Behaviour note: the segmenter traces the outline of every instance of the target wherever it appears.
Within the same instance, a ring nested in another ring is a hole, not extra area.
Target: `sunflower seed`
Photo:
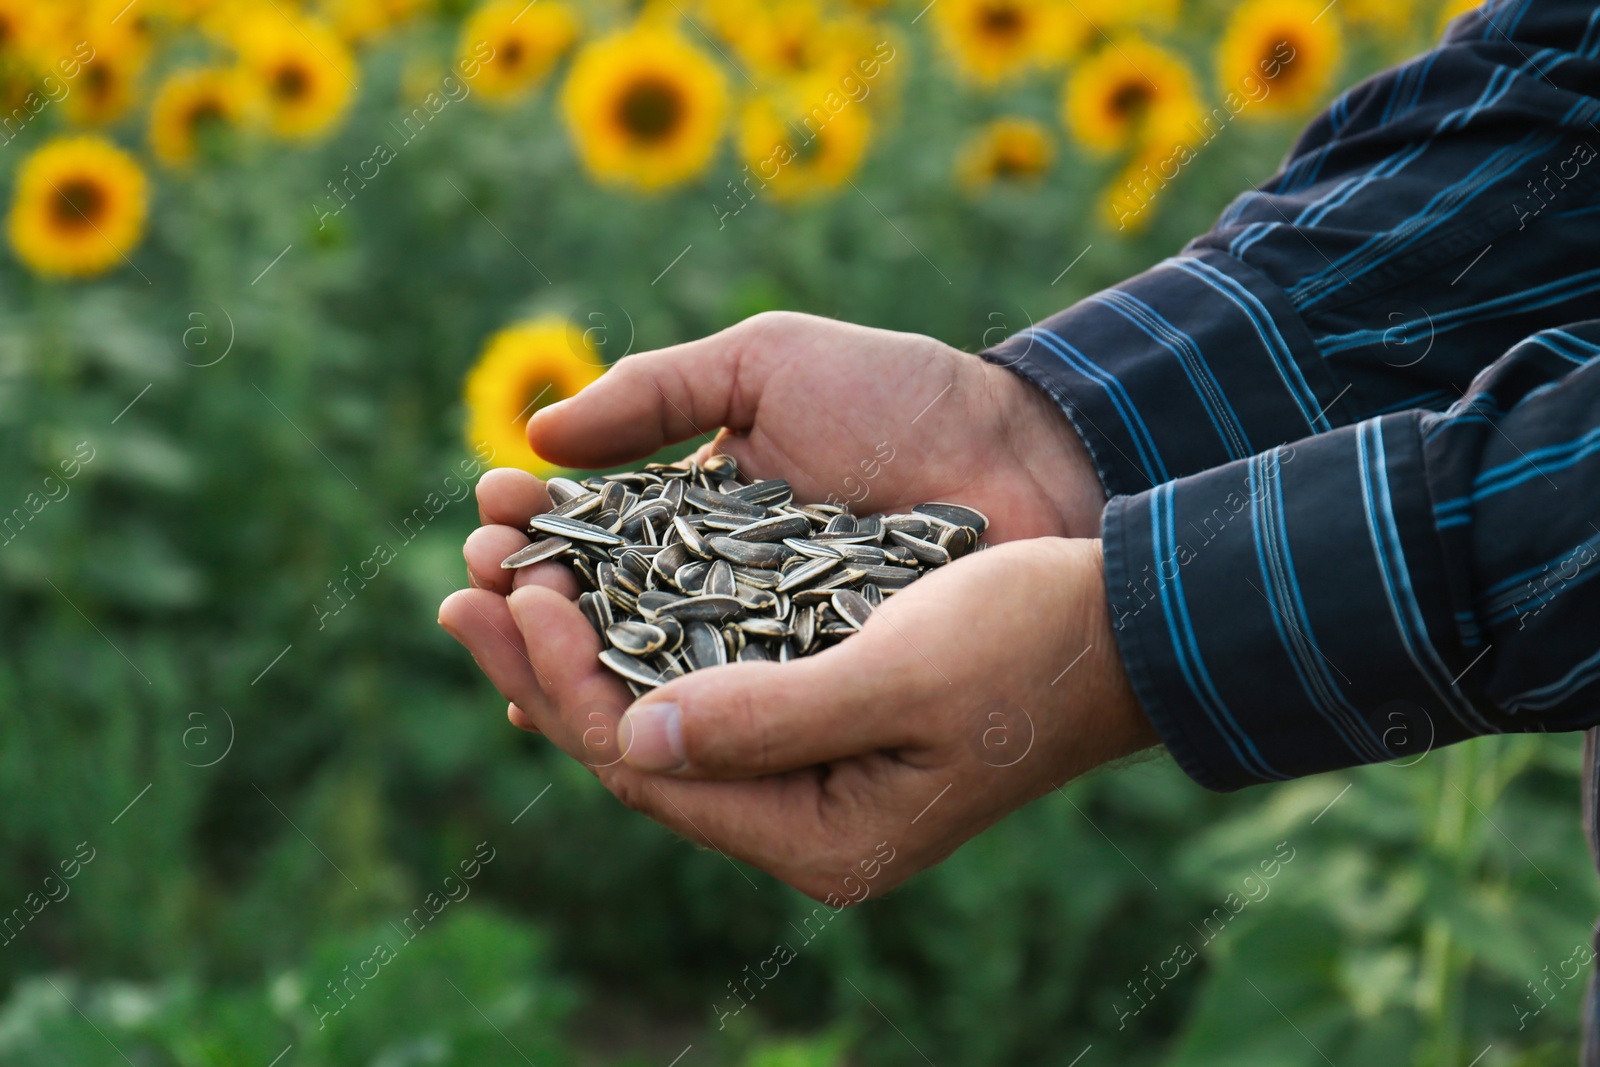
[[[753,542],[737,540],[733,538],[717,536],[707,539],[707,544],[717,555],[738,564],[760,568],[777,568],[792,552],[784,545],[765,542]]]
[[[603,545],[619,545],[624,543],[624,539],[600,525],[570,518],[547,515],[534,516],[530,523],[532,529],[551,535],[563,537],[573,540]]]
[[[746,618],[738,621],[737,626],[745,635],[767,638],[784,638],[793,635],[793,628],[786,623],[776,619],[760,618]]]
[[[786,593],[805,585],[831,569],[839,562],[837,558],[820,557],[811,559],[786,574],[779,582],[776,588],[779,593]]]
[[[718,629],[706,622],[696,620],[689,623],[685,629],[685,647],[690,665],[697,669],[724,664],[727,660],[726,647]]]
[[[753,542],[780,542],[790,538],[800,537],[810,532],[810,524],[804,517],[780,515],[753,522],[735,529],[730,535],[734,539]]]
[[[990,520],[980,512],[967,506],[952,503],[933,502],[917,505],[912,509],[915,514],[930,517],[945,523],[967,528],[980,536],[987,531]]]
[[[643,661],[616,649],[612,648],[600,652],[600,659],[603,664],[627,680],[651,688],[661,685],[666,680],[660,672]]]
[[[736,599],[730,596],[699,595],[678,599],[657,609],[658,614],[683,621],[696,620],[714,620],[718,621],[736,616],[742,607]]]
[[[558,476],[546,480],[545,485],[553,504],[558,506],[579,498],[592,495],[590,491],[577,482],[567,478]]]
[[[834,609],[845,623],[858,630],[863,626],[872,612],[872,606],[857,592],[847,589],[840,589],[833,594],[831,602]]]
[[[678,515],[673,518],[673,525],[677,535],[688,552],[702,559],[713,559],[713,553],[702,536],[684,516]]]
[[[571,548],[573,542],[561,537],[550,537],[534,542],[503,560],[500,566],[505,569],[513,569],[531,565],[559,555]]]
[[[927,541],[900,530],[891,529],[888,536],[898,544],[908,549],[917,561],[936,566],[949,562],[951,558],[949,550],[934,542]]]
[[[594,513],[600,510],[600,498],[597,494],[585,493],[585,495],[568,501],[553,508],[548,514],[557,517],[580,518]]]
[[[724,560],[718,560],[711,565],[704,582],[702,593],[709,596],[730,597],[736,594],[736,583],[732,567]]]
[[[667,644],[667,633],[662,627],[643,622],[625,621],[613,624],[604,635],[614,648],[633,656],[642,657],[663,650]]]

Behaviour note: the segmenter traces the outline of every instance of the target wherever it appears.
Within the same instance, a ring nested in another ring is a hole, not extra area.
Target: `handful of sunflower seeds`
[[[877,605],[924,573],[976,548],[989,520],[980,511],[954,503],[926,503],[905,514],[856,518],[844,505],[795,503],[787,480],[745,481],[731,456],[720,455],[687,467],[651,465],[637,471],[591,477],[581,482],[557,477],[546,482],[554,509],[531,520],[530,533],[539,539],[502,561],[507,570],[557,558],[572,565],[584,590],[577,603],[606,645],[599,660],[625,680],[635,696],[690,671],[737,661],[784,661],[816,652],[860,629]]]

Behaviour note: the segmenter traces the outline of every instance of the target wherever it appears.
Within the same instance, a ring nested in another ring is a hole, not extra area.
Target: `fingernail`
[[[625,714],[619,725],[618,738],[624,757],[629,764],[641,770],[652,772],[679,771],[687,767],[679,706],[673,703],[661,701],[637,705]]]

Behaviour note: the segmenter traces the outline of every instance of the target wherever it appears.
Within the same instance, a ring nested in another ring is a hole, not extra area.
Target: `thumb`
[[[574,397],[541,409],[528,422],[529,443],[537,454],[555,463],[576,468],[602,468],[638,459],[666,445],[724,427],[742,431],[752,424],[766,376],[767,361],[759,357],[760,347],[751,342],[759,331],[748,320],[711,336],[651,352],[625,357]]]
[[[827,652],[786,663],[738,663],[690,674],[658,688],[628,708],[618,728],[618,743],[628,763],[640,770],[703,778],[736,778],[775,774],[884,749],[918,745],[917,722],[905,710],[922,702],[927,683],[925,672],[916,672],[898,656],[888,656],[871,634],[858,634]]]

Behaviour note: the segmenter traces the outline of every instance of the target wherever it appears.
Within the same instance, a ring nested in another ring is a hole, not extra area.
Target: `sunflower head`
[[[819,80],[801,91],[779,97],[756,96],[746,103],[740,120],[739,139],[740,154],[752,174],[762,182],[762,191],[778,200],[798,200],[828,192],[843,185],[860,166],[869,143],[872,121],[865,108]]]
[[[510,326],[491,337],[465,381],[464,396],[467,412],[467,438],[470,446],[489,445],[499,461],[546,476],[557,469],[534,455],[526,440],[526,424],[534,411],[572,396],[601,375],[605,366],[588,344],[584,334],[562,318],[547,317]]]
[[[1052,0],[943,0],[930,10],[942,43],[960,73],[977,84],[990,85],[1021,75],[1057,56],[1065,28],[1060,7]]]
[[[62,100],[68,117],[79,126],[103,126],[114,122],[128,113],[135,103],[147,53],[144,44],[129,33],[112,33],[101,34],[94,41],[94,57],[81,67],[71,93]]]
[[[812,0],[778,0],[773,4],[761,6],[747,5],[730,24],[729,38],[740,60],[760,84],[786,84],[818,78],[838,80],[857,73],[856,64],[870,57],[883,34],[859,16],[831,16]]]
[[[10,60],[32,55],[39,47],[44,22],[37,0],[0,0],[0,56]]]
[[[599,181],[651,190],[681,183],[700,173],[711,160],[720,138],[727,105],[726,83],[719,66],[668,28],[643,23],[631,29],[597,40],[580,50],[561,96],[567,124],[584,164]]]
[[[1247,0],[1236,9],[1218,46],[1216,65],[1219,79],[1227,92],[1250,93],[1253,102],[1245,115],[1260,116],[1300,113],[1316,105],[1327,92],[1341,56],[1342,39],[1336,14],[1312,0]],[[1258,98],[1251,89],[1264,84],[1267,91]]]
[[[124,258],[142,237],[146,213],[147,184],[144,173],[128,154],[98,136],[80,136],[51,141],[27,158],[18,171],[8,225],[11,243],[18,257],[36,273],[54,276],[86,276],[103,272]]]
[[[220,137],[239,126],[245,115],[247,97],[238,71],[221,68],[197,68],[174,73],[159,89],[150,108],[150,146],[157,159],[170,167],[187,167]]]
[[[345,43],[323,23],[280,14],[275,18],[264,17],[249,20],[249,32],[239,32],[235,38],[241,60],[240,71],[248,93],[258,101],[268,127],[274,134],[287,140],[312,141],[330,132],[348,108],[354,89],[355,63]]]
[[[1048,132],[1042,124],[1030,119],[1013,117],[995,120],[984,127],[968,140],[958,158],[957,173],[961,186],[972,192],[980,191],[998,182],[1029,182],[1038,180],[1048,171],[1053,161],[1054,149]]]
[[[1103,154],[1121,150],[1137,142],[1150,128],[1168,126],[1174,115],[1193,112],[1196,96],[1193,78],[1177,56],[1140,38],[1128,36],[1116,39],[1082,63],[1068,80],[1063,101],[1063,119],[1068,129],[1091,152]]]
[[[1106,228],[1122,236],[1133,236],[1147,229],[1155,216],[1159,199],[1180,165],[1182,149],[1157,147],[1147,147],[1135,152],[1101,192],[1098,199],[1099,212]]]
[[[316,6],[318,14],[342,40],[353,46],[367,45],[376,41],[413,13],[400,4],[387,0],[321,0]]]
[[[458,49],[463,61],[481,64],[474,86],[486,101],[513,102],[525,96],[544,79],[578,37],[579,21],[573,10],[558,0],[546,0],[530,5],[524,0],[491,0],[479,7],[463,25]]]

